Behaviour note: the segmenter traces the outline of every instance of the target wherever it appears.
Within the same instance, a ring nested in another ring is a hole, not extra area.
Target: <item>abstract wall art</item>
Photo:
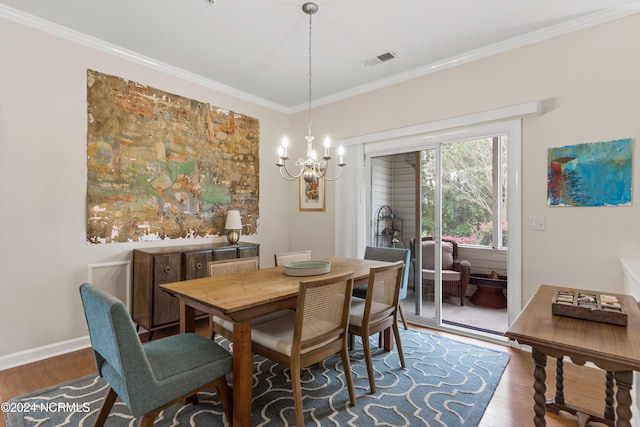
[[[242,235],[257,233],[259,197],[259,124],[257,119],[202,102],[169,93],[129,80],[88,70],[87,75],[88,128],[87,143],[87,244],[205,237],[222,234],[227,210],[232,209],[241,211],[243,224]]]
[[[552,148],[548,148],[548,172],[547,187],[548,191],[547,204],[551,206],[629,206],[632,202],[632,139],[621,139],[612,141],[588,143]]]

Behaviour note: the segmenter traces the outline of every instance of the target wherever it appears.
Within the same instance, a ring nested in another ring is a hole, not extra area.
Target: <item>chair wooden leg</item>
[[[214,323],[211,317],[210,317],[209,321],[209,325],[208,338],[212,341],[215,337]]]
[[[101,406],[100,410],[96,419],[93,425],[97,427],[101,427],[104,425],[113,405],[117,397],[116,393],[110,386],[107,394]]]
[[[397,348],[397,349],[399,356],[402,369],[406,368],[405,361],[403,353],[402,345],[400,335],[400,333],[397,322],[392,326],[394,332]]]
[[[344,368],[345,376],[347,383],[350,400],[352,406],[356,406],[356,399],[355,395],[354,386],[348,350],[346,344],[346,337],[345,339],[345,344],[341,350],[342,361]]]
[[[404,307],[401,301],[400,301],[398,305],[398,307],[401,319],[402,319],[403,325],[405,330],[408,330],[408,324],[406,318]]]
[[[161,410],[162,409],[156,409],[147,413],[142,417],[140,419],[138,425],[138,427],[152,427],[157,416]]]
[[[222,376],[210,382],[191,392],[191,395],[184,395],[157,408],[143,415],[140,419],[138,425],[140,427],[149,427],[153,426],[155,420],[161,411],[179,402],[186,404],[198,405],[197,393],[209,388],[214,387],[218,393],[229,426],[231,426],[233,421],[232,402],[231,393],[226,380],[226,376]],[[114,397],[111,397],[111,389],[103,405],[104,408],[109,399],[112,406],[116,396],[114,391],[113,393]],[[108,409],[104,416],[105,421],[108,414]],[[102,415],[102,408],[100,413],[99,420]]]
[[[233,417],[232,401],[230,389],[227,383],[226,377],[222,376],[221,378],[217,379],[214,385],[219,396],[222,404],[227,421],[230,426],[232,425]]]
[[[374,375],[372,358],[370,345],[368,337],[365,337],[365,334],[363,334],[362,339],[366,363],[370,386],[370,391],[372,394],[376,392],[375,381]]]
[[[185,404],[198,405],[198,400],[197,393],[195,393],[192,395],[187,397],[184,402]]]
[[[298,363],[295,363],[290,366],[291,379],[295,413],[296,421],[296,426],[304,426],[304,415],[302,402],[301,381],[300,367]]]

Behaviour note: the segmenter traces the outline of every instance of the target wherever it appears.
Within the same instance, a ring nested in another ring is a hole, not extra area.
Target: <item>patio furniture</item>
[[[470,284],[477,286],[477,289],[469,300],[475,305],[491,308],[501,309],[507,307],[507,300],[504,292],[507,288],[507,276],[498,276],[493,278],[486,274],[479,274],[475,273],[470,276]]]
[[[464,300],[470,279],[471,265],[468,261],[459,259],[458,254],[458,246],[455,241],[447,239],[442,239],[442,294],[460,298],[460,305],[464,307]],[[435,243],[432,238],[428,237],[423,239],[422,244],[422,279],[423,293],[433,293],[433,288],[435,279],[434,256]]]

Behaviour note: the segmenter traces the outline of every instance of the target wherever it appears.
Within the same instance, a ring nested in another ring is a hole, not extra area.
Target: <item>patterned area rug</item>
[[[343,368],[338,355],[324,361],[322,368],[315,366],[302,372],[304,402],[306,426],[477,426],[492,396],[509,359],[508,353],[485,348],[423,332],[402,330],[402,341],[407,369],[401,369],[397,352],[374,351],[377,393],[369,394],[367,374],[361,346],[358,340],[351,354],[352,371],[356,388],[357,405],[350,408]],[[102,379],[92,375],[13,399],[3,404],[8,417],[8,427],[39,426],[91,426],[106,392],[106,384]],[[270,361],[256,355],[254,361],[253,426],[293,426],[295,422],[289,371]],[[163,411],[156,421],[155,426],[227,426],[217,394],[205,392],[199,394],[199,405],[176,405]],[[126,406],[117,400],[107,421],[106,426],[131,426],[136,425]],[[218,337],[219,343],[228,347],[230,342]],[[378,336],[372,336],[372,347],[376,348]]]

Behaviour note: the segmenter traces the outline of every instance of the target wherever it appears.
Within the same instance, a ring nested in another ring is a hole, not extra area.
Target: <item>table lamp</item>
[[[227,235],[228,242],[233,245],[239,241],[240,236],[240,232],[235,230],[242,230],[242,225],[240,213],[238,210],[230,210],[227,212],[227,216],[225,225],[225,229],[230,230]]]

